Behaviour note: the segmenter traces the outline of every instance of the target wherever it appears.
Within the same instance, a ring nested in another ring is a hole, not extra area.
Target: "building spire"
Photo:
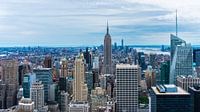
[[[176,36],[178,36],[178,23],[177,12],[177,8],[176,10]]]
[[[107,34],[109,34],[109,30],[108,19],[107,22]]]

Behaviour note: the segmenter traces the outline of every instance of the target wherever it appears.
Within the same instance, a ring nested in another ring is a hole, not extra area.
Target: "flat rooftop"
[[[140,66],[136,65],[124,64],[118,64],[117,63],[116,68],[123,68],[121,69],[126,68],[138,68]]]
[[[189,95],[189,93],[181,88],[179,87],[177,87],[177,92],[161,92],[156,88],[158,87],[152,87],[152,89],[156,95]],[[170,86],[171,86],[171,85],[170,84]]]

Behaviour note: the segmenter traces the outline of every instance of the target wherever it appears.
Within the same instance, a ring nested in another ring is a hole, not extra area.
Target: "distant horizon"
[[[90,45],[86,46],[88,45],[82,46],[77,46],[79,45],[75,46],[77,45],[69,46],[63,46],[65,45],[61,46],[50,46],[40,45],[36,45],[28,46],[30,45],[25,46],[21,45],[13,46],[0,46],[0,48],[15,48],[13,47],[20,48],[24,48],[22,47],[29,48],[27,47],[35,48],[39,47],[46,48],[65,48],[65,47],[69,48],[73,48],[86,47],[99,47],[104,44],[100,44],[102,45]],[[151,44],[147,45],[143,44],[144,45],[140,44],[142,45],[125,45],[123,46],[136,47],[160,47],[165,46],[166,47],[170,47],[170,45],[155,45],[157,44],[153,45],[149,45]],[[192,45],[192,47],[200,47],[200,43],[199,45]],[[119,47],[122,45],[117,45]],[[113,46],[115,45],[113,44],[112,44]]]

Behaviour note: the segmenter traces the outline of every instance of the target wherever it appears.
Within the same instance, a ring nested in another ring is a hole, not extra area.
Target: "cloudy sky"
[[[200,45],[200,0],[0,0],[0,46],[38,46],[36,45],[45,46],[75,46],[98,45],[102,44],[106,30],[106,22],[108,19],[113,43],[116,42],[119,44],[122,37],[127,45],[154,45],[169,44],[169,36],[171,33],[175,33],[175,11],[178,10],[179,37],[194,45]]]

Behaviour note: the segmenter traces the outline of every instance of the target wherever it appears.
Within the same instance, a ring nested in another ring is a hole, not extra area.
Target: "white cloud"
[[[180,24],[189,24],[191,21],[197,23],[196,25],[199,25],[198,21],[200,21],[200,15],[198,12],[200,9],[200,3],[196,0],[24,0],[0,0],[0,36],[4,43],[9,43],[10,41],[19,42],[16,40],[21,40],[28,44],[33,44],[37,42],[42,45],[45,41],[45,44],[55,44],[56,45],[60,43],[72,44],[73,43],[77,45],[81,44],[88,44],[92,45],[97,44],[102,44],[105,31],[106,24],[106,20],[110,20],[109,21],[112,37],[114,41],[120,41],[120,38],[126,36],[129,44],[132,44],[132,41],[137,43],[151,44],[156,41],[149,42],[149,40],[158,40],[156,44],[162,44],[167,42],[169,36],[168,33],[174,33],[172,32],[162,32],[161,30],[157,30],[159,26],[167,27],[166,30],[173,27],[175,18],[175,10],[178,9],[178,12]],[[200,36],[196,31],[192,31],[190,27],[194,27],[191,25],[187,25],[188,28],[183,29],[191,32],[180,36]],[[117,28],[114,26],[121,26],[124,25],[128,27]],[[135,28],[140,27],[139,34]],[[149,37],[149,32],[153,33]],[[161,37],[166,37],[163,39],[158,39]],[[144,29],[146,25],[148,28]],[[132,32],[127,34],[126,32]]]

